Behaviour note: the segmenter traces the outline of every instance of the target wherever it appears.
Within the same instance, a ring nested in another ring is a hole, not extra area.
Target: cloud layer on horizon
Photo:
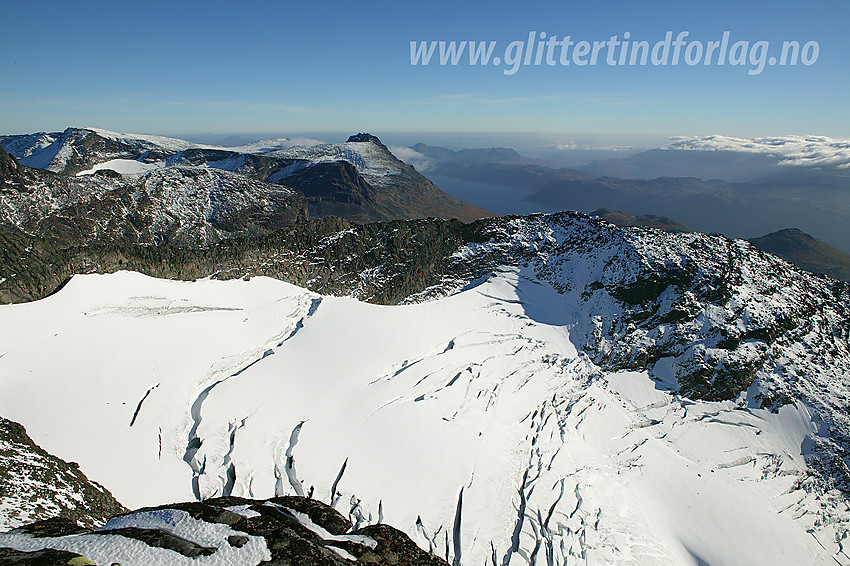
[[[724,151],[758,153],[778,157],[780,165],[815,167],[829,167],[850,168],[850,140],[829,138],[825,136],[790,136],[755,138],[749,139],[718,135],[709,136],[681,137],[671,138],[675,141],[663,149],[703,151]]]

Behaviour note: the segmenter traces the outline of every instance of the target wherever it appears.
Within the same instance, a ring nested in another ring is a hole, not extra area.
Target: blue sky
[[[70,126],[95,126],[119,131],[157,134],[354,131],[391,132],[526,132],[592,136],[600,140],[639,136],[722,134],[748,137],[790,134],[815,134],[850,138],[850,55],[846,35],[850,1],[666,2],[644,0],[621,2],[359,2],[6,2],[0,26],[3,45],[0,61],[0,134],[61,129]],[[759,76],[748,75],[749,66],[556,66],[524,67],[508,77],[500,66],[410,66],[410,40],[483,40],[499,42],[494,54],[533,31],[594,41],[629,32],[634,40],[660,41],[667,31],[689,31],[689,40],[714,41],[730,30],[733,40],[771,41],[771,54],[783,40],[818,41],[819,59],[811,66],[767,67]]]

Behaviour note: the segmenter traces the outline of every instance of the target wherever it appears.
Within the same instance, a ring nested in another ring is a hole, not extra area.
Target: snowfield
[[[3,545],[24,551],[39,550],[46,547],[78,553],[99,564],[111,564],[157,566],[229,566],[237,564],[254,566],[271,559],[265,540],[261,537],[248,536],[225,525],[197,520],[184,511],[167,509],[143,512],[112,519],[97,531],[101,533],[124,528],[156,529],[204,547],[217,549],[212,555],[203,555],[190,558],[168,549],[154,547],[128,537],[117,536],[107,537],[94,534],[43,539],[24,533],[10,533],[0,536]],[[248,541],[240,548],[235,548],[226,541],[230,535],[244,535]]]
[[[33,440],[58,457],[79,462],[83,472],[130,508],[223,495],[263,498],[287,494],[309,495],[334,506],[357,526],[383,521],[408,533],[419,545],[455,564],[683,564],[850,564],[841,546],[844,534],[823,509],[847,510],[847,504],[802,488],[809,472],[804,459],[819,424],[802,402],[786,404],[776,413],[752,407],[744,398],[721,402],[694,401],[668,393],[659,365],[655,381],[645,372],[605,373],[571,342],[570,330],[594,324],[530,269],[506,268],[454,295],[423,303],[389,307],[318,294],[272,279],[182,282],[159,280],[128,272],[74,277],[58,294],[33,303],[0,307],[0,414],[24,424]],[[0,535],[2,545],[31,544],[17,535]],[[253,564],[265,548],[259,542],[249,553]]]
[[[121,174],[136,174],[145,173],[149,171],[162,168],[165,166],[164,162],[146,163],[141,161],[128,159],[113,159],[95,165],[90,169],[77,173],[76,176],[89,175],[99,170],[109,169],[117,172]]]

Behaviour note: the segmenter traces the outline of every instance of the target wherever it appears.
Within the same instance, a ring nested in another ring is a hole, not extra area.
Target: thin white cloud
[[[297,146],[306,147],[312,147],[318,145],[322,145],[327,142],[311,138],[303,137],[294,137],[292,138],[288,138],[284,146],[285,148]]]
[[[398,158],[404,162],[415,167],[418,171],[423,172],[429,169],[432,164],[431,160],[423,154],[405,146],[389,146],[390,151]]]
[[[480,97],[483,95],[476,93],[455,93],[453,94],[445,94],[437,96],[436,99],[441,100],[460,100]]]
[[[296,137],[292,138],[276,138],[261,140],[238,146],[226,148],[231,151],[250,153],[263,153],[298,147],[311,147],[324,144],[322,141],[305,137]]]

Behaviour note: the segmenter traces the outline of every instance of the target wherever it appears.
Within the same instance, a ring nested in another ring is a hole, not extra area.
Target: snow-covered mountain
[[[347,515],[356,527],[385,520],[452,564],[847,564],[848,521],[850,290],[846,284],[804,272],[743,242],[696,233],[672,234],[644,228],[618,228],[597,218],[567,214],[482,220],[472,225],[432,220],[357,226],[335,221],[242,244],[212,246],[199,259],[181,251],[187,280],[217,274],[234,280],[165,281],[127,272],[75,277],[57,293],[40,301],[0,307],[0,414],[24,423],[35,441],[60,457],[80,462],[81,469],[131,507],[226,495],[256,498],[309,494]],[[174,251],[149,249],[142,254],[89,251],[72,266],[79,271],[135,269],[156,273],[175,263]],[[247,275],[272,275],[300,283],[302,287],[264,277],[242,280]],[[397,305],[381,306],[358,301],[354,297]]]
[[[114,133],[105,130],[68,128],[65,132],[1,136],[0,145],[20,162],[17,166],[26,172],[12,190],[0,190],[0,219],[34,234],[50,235],[56,224],[62,224],[57,238],[70,232],[88,244],[92,240],[153,243],[165,241],[181,245],[206,245],[224,237],[267,232],[309,217],[316,218],[332,214],[359,222],[432,216],[473,220],[490,214],[446,194],[392,154],[376,137],[365,134],[352,135],[346,143],[303,146],[286,139],[267,140],[232,148],[201,145],[166,137]],[[91,226],[90,218],[102,218],[101,226]],[[160,193],[149,189],[151,184],[161,188]],[[8,184],[0,174],[0,186]],[[150,224],[160,228],[146,231]]]
[[[128,244],[133,243],[152,244],[165,243],[183,246],[203,246],[229,237],[269,232],[307,219],[307,206],[303,195],[287,187],[266,183],[226,171],[194,167],[177,166],[152,171],[143,175],[121,175],[108,169],[89,176],[71,177],[33,170],[26,171],[27,180],[24,186],[4,190],[0,180],[0,203],[3,207],[2,222],[30,234],[39,234],[64,246],[98,243]]]

